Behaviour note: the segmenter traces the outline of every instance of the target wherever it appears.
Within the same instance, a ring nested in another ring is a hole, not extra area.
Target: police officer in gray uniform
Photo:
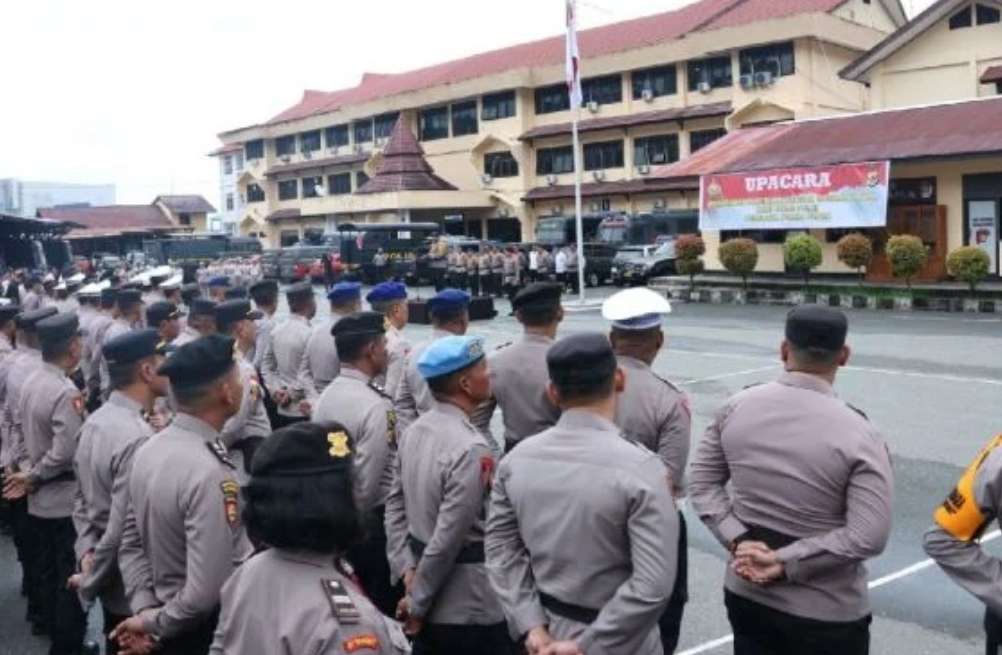
[[[563,309],[560,301],[562,286],[556,283],[541,282],[531,284],[517,294],[512,303],[514,313],[524,330],[522,338],[518,342],[502,345],[490,356],[490,367],[492,398],[475,412],[474,422],[483,433],[488,434],[491,417],[496,407],[500,406],[503,414],[505,452],[508,452],[526,437],[542,432],[557,422],[560,412],[546,394],[549,378],[545,367],[546,353],[554,341],[558,327],[563,318]]]
[[[215,314],[216,302],[206,298],[197,297],[192,299],[189,307],[189,311],[186,322],[180,333],[171,343],[174,347],[179,347],[205,336],[215,333],[217,329],[215,321]]]
[[[1002,516],[1002,448],[1002,434],[992,439],[982,450],[961,476],[958,482],[934,514],[935,525],[924,536],[924,550],[952,580],[985,604],[984,628],[986,635],[985,655],[998,655],[1002,650],[1002,595],[998,592],[1002,585],[1002,566],[998,558],[986,551],[979,542],[985,530]]]
[[[257,335],[252,360],[256,369],[261,370],[266,349],[275,320],[274,316],[277,311],[278,303],[278,293],[279,289],[277,281],[268,279],[257,282],[249,288],[250,295],[257,309],[262,313],[262,317],[256,321]]]
[[[402,282],[384,282],[373,288],[366,297],[373,311],[382,313],[385,317],[388,361],[385,373],[376,377],[376,382],[381,385],[388,396],[394,398],[403,375],[406,358],[411,349],[411,344],[402,333],[409,320],[409,310],[407,288]]]
[[[166,301],[160,301],[150,304],[146,309],[146,326],[157,330],[160,341],[169,344],[175,341],[181,333],[181,320],[184,315],[174,303]]]
[[[252,467],[253,474],[245,490],[247,530],[255,540],[271,545],[236,570],[223,587],[220,618],[211,654],[266,655],[288,653],[396,655],[410,651],[398,624],[381,614],[356,583],[342,556],[361,538],[361,520],[352,494],[352,462],[356,448],[345,427],[335,423],[304,423],[277,430],[259,450]]]
[[[250,464],[256,450],[271,433],[271,425],[264,403],[264,394],[258,374],[246,355],[247,350],[253,348],[256,338],[256,321],[261,317],[261,313],[252,309],[250,301],[245,299],[236,299],[217,304],[215,319],[219,333],[234,339],[234,349],[242,385],[243,392],[239,411],[227,421],[221,432],[221,438],[237,468],[236,474],[239,482],[244,483],[250,475]]]
[[[79,323],[75,313],[54,314],[38,322],[36,327],[42,351],[43,366],[33,372],[25,383],[19,402],[29,466],[12,477],[12,482],[23,487],[28,492],[28,512],[37,540],[37,583],[40,590],[41,607],[52,643],[49,653],[53,655],[81,653],[85,631],[85,616],[74,594],[66,588],[66,582],[75,570],[76,559],[73,548],[76,536],[72,519],[74,498],[79,488],[72,469],[78,435],[85,416],[85,401],[68,375],[79,366],[82,353],[82,341],[79,331]]]
[[[626,376],[626,387],[617,400],[616,422],[625,437],[643,446],[660,457],[668,470],[676,498],[684,495],[684,476],[690,445],[691,413],[688,397],[676,386],[653,371],[652,364],[665,344],[665,336],[661,328],[663,316],[671,312],[671,306],[665,297],[647,288],[633,288],[616,293],[603,303],[602,315],[612,323],[610,338],[619,366]],[[679,512],[679,542],[671,548],[679,554],[675,585],[669,604],[659,621],[664,653],[673,653],[678,643],[684,606],[687,599],[687,536],[684,516]]]
[[[116,316],[114,320],[105,330],[102,339],[101,346],[116,337],[143,326],[143,304],[141,298],[141,294],[138,289],[121,289],[116,296]],[[107,370],[107,364],[102,357],[100,364],[101,397],[105,401],[110,393],[109,381]]]
[[[548,350],[549,396],[563,412],[556,426],[527,439],[502,460],[494,483],[488,515],[486,548],[491,587],[500,595],[512,633],[524,638],[529,654],[551,648],[572,652],[626,655],[659,655],[662,651],[656,623],[669,597],[675,577],[676,555],[669,548],[678,540],[678,521],[664,465],[654,454],[621,438],[614,420],[617,392],[622,391],[624,379],[607,338],[595,332],[562,338]]]
[[[347,555],[367,593],[377,607],[391,617],[402,595],[402,588],[390,584],[391,576],[386,554],[386,537],[384,524],[385,506],[392,482],[392,460],[396,451],[396,417],[389,398],[374,380],[387,368],[388,355],[383,314],[374,312],[360,312],[343,318],[331,328],[341,363],[341,374],[324,390],[311,418],[315,422],[337,422],[344,425],[354,440],[353,482],[355,491],[355,503],[364,523],[365,540],[349,550]]]
[[[882,553],[890,533],[893,491],[893,480],[888,451],[879,431],[860,412],[836,397],[833,387],[838,369],[848,362],[850,352],[846,344],[848,321],[840,310],[818,306],[800,306],[789,312],[781,354],[786,372],[775,382],[748,388],[727,400],[697,447],[690,469],[688,490],[693,506],[707,527],[734,556],[725,579],[725,601],[735,638],[735,655],[783,652],[803,652],[851,655],[869,652],[870,607],[867,590],[865,561]]]
[[[422,353],[431,343],[440,338],[451,335],[464,335],[469,325],[469,309],[470,296],[466,292],[454,289],[444,289],[428,301],[426,306],[433,328],[432,337],[418,344],[408,353],[403,368],[403,374],[394,399],[394,405],[398,421],[398,434],[403,435],[409,425],[415,421],[419,415],[430,410],[433,405],[434,400],[425,380],[418,369],[417,363]]]
[[[111,634],[123,648],[158,648],[161,653],[196,655],[207,652],[215,629],[221,587],[237,565],[249,556],[251,548],[241,522],[239,490],[234,467],[220,438],[220,429],[239,409],[244,392],[235,360],[233,338],[211,334],[174,350],[158,371],[170,379],[170,390],[179,412],[166,430],[144,444],[135,454],[129,480],[130,507],[126,516],[119,563],[134,615],[121,623]]]
[[[104,346],[104,356],[108,364],[112,391],[107,402],[87,418],[82,427],[73,467],[81,488],[74,506],[74,521],[77,531],[75,550],[81,572],[70,579],[70,587],[78,590],[87,602],[100,597],[104,618],[103,625],[107,634],[131,613],[117,564],[117,554],[128,497],[128,474],[135,449],[154,434],[147,418],[153,410],[155,400],[167,394],[167,379],[157,373],[166,348],[155,329],[148,328],[127,333],[111,340]],[[108,639],[105,653],[117,653],[117,643]]]
[[[117,290],[113,288],[105,288],[100,291],[98,311],[90,323],[88,330],[84,336],[86,342],[85,355],[89,357],[89,362],[86,370],[87,374],[85,381],[87,389],[88,410],[96,410],[101,404],[100,386],[101,382],[100,374],[104,334],[114,320]]]
[[[310,322],[317,311],[312,287],[307,281],[289,286],[286,291],[290,315],[274,328],[266,350],[261,373],[277,409],[274,427],[278,428],[299,421],[307,420],[310,414],[310,406],[307,396],[307,389],[300,375],[300,367],[311,332]]]
[[[301,359],[300,375],[307,390],[308,396],[314,401],[338,375],[340,366],[331,330],[334,325],[344,317],[361,309],[360,284],[356,282],[340,282],[331,287],[327,294],[330,305],[330,314],[327,319],[315,321]]]
[[[400,604],[399,615],[405,619],[405,632],[415,637],[414,652],[419,655],[437,653],[461,653],[508,654],[511,647],[499,602],[488,586],[484,554],[484,517],[495,461],[490,445],[469,420],[471,412],[490,395],[490,382],[481,338],[470,336],[447,336],[432,343],[421,355],[417,364],[434,396],[434,407],[410,426],[402,438],[396,462],[393,490],[387,503],[386,518],[390,560],[395,573],[404,577],[407,594]]]

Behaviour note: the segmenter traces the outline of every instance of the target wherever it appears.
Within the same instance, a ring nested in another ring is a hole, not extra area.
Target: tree
[[[803,275],[805,288],[808,283],[810,272],[822,263],[822,245],[816,238],[807,233],[798,233],[788,236],[784,245],[784,257],[787,267],[791,270],[798,271]]]
[[[694,289],[694,276],[704,270],[704,264],[700,257],[706,253],[705,243],[701,236],[694,234],[679,235],[675,243],[676,253],[676,270],[681,274],[690,276],[690,291]]]
[[[910,235],[894,235],[888,241],[886,247],[887,256],[891,265],[892,273],[895,277],[904,278],[908,289],[911,289],[911,281],[921,270],[928,260],[928,249],[918,236]]]
[[[747,238],[735,238],[722,243],[719,247],[718,254],[721,262],[726,270],[741,277],[746,292],[748,287],[748,277],[756,268],[759,256],[757,245],[754,240]]]
[[[978,246],[963,246],[954,250],[949,254],[946,262],[948,273],[955,278],[968,283],[972,294],[976,291],[977,284],[983,280],[988,274],[991,264],[990,256]]]
[[[843,236],[837,243],[837,258],[851,268],[855,269],[859,277],[859,284],[862,285],[865,274],[864,269],[869,266],[873,256],[873,245],[871,239],[860,233],[853,233]]]

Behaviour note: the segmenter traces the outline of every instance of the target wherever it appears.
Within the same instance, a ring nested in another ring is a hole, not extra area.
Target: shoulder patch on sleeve
[[[397,442],[397,415],[395,410],[391,408],[386,410],[386,436],[387,440],[390,444],[395,446]]]
[[[222,463],[232,469],[236,469],[237,467],[229,456],[227,449],[220,439],[216,439],[210,442],[206,442],[206,445],[210,452]]]
[[[82,417],[85,415],[85,402],[83,396],[78,393],[76,393],[71,400],[72,405],[75,412]]]
[[[239,524],[239,513],[238,502],[239,486],[233,479],[226,479],[220,485],[223,496],[224,509],[227,522],[232,529]]]
[[[978,505],[974,488],[974,483],[979,470],[990,454],[1002,444],[1002,435],[998,435],[983,449],[964,472],[956,485],[934,513],[934,520],[943,530],[960,541],[969,542],[978,538],[990,521]]]
[[[493,456],[488,455],[480,456],[480,474],[481,482],[486,491],[490,491],[493,482],[495,467],[495,461]]]
[[[368,650],[376,652],[380,650],[381,644],[378,637],[375,633],[367,633],[353,636],[347,639],[343,643],[344,652],[350,654],[363,650]]]

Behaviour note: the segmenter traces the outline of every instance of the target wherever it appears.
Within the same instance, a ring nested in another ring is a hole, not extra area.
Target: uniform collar
[[[650,369],[650,365],[639,359],[631,356],[623,355],[617,355],[617,359],[619,364],[626,368],[635,369]]]
[[[291,320],[301,322],[306,325],[310,325],[310,320],[304,316],[299,314],[292,313],[288,315],[288,320]]]
[[[337,557],[332,553],[321,553],[314,551],[297,549],[273,548],[271,551],[275,557],[284,560],[299,563],[303,563],[322,568],[334,568]]]
[[[470,418],[466,412],[457,406],[449,402],[443,402],[436,399],[434,402],[437,410],[448,415],[456,417],[468,422]]]
[[[372,379],[359,369],[349,365],[342,364],[339,376],[360,381],[367,385]]]
[[[174,418],[171,425],[183,431],[197,435],[206,441],[214,441],[220,437],[219,432],[202,420],[192,415],[179,412]]]
[[[522,342],[531,343],[547,344],[548,345],[553,344],[555,340],[545,335],[527,332],[524,332],[522,336]]]
[[[41,352],[40,350],[27,345],[22,345],[18,347],[18,351],[30,357],[40,360],[41,358]]]
[[[832,386],[825,380],[817,376],[805,373],[797,372],[784,372],[777,381],[784,385],[813,391],[830,396],[835,396],[836,394]]]
[[[134,413],[141,414],[144,409],[141,404],[119,391],[114,390],[109,397],[108,403],[112,404]]]
[[[582,409],[575,408],[563,411],[558,421],[557,425],[562,428],[571,431],[582,430],[591,430],[606,431],[619,434],[620,430],[613,422],[593,412]]]
[[[66,377],[66,372],[61,368],[49,362],[43,362],[43,368],[49,372],[57,375],[62,377]]]

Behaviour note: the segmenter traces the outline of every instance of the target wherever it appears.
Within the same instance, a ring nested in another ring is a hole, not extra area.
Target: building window
[[[672,163],[679,160],[679,140],[677,134],[668,134],[634,139],[634,159],[635,165],[658,165]]]
[[[972,26],[972,10],[969,6],[954,14],[949,20],[949,29],[953,30],[970,27]]]
[[[313,131],[305,132],[300,135],[300,146],[302,152],[311,152],[320,150],[322,146],[321,135],[321,130],[315,130]]]
[[[291,155],[295,153],[296,139],[295,135],[289,135],[287,136],[280,137],[275,140],[276,154],[279,156]]]
[[[568,90],[566,83],[561,83],[545,87],[539,88],[535,90],[535,114],[546,114],[570,109]]]
[[[399,113],[394,112],[394,113],[383,114],[375,117],[374,121],[375,127],[375,137],[380,139],[384,138],[388,138],[391,134],[399,118]]]
[[[227,155],[223,157],[223,166],[224,174],[229,175],[233,173],[233,169],[232,160],[231,156]]]
[[[996,92],[998,95],[1002,95],[1002,82],[998,82],[995,84]]]
[[[516,99],[514,90],[500,93],[484,95],[482,101],[481,120],[488,121],[512,117],[516,115]]]
[[[720,88],[732,86],[732,77],[731,60],[729,56],[723,56],[699,60],[689,61],[687,65],[688,83],[688,90],[693,91],[698,90],[701,83],[706,83],[711,88]]]
[[[466,102],[456,103],[451,106],[451,112],[452,132],[453,136],[460,136],[478,133],[477,106],[476,100]]]
[[[280,201],[296,199],[298,196],[298,181],[294,179],[292,180],[284,180],[278,182],[278,196]]]
[[[265,202],[265,194],[262,188],[258,184],[252,183],[248,184],[246,194],[248,203]]]
[[[425,109],[420,112],[419,122],[420,126],[420,137],[422,141],[427,141],[439,139],[448,138],[449,134],[449,114],[448,107],[437,107],[435,108]]]
[[[360,189],[363,186],[370,180],[369,176],[363,171],[356,171],[356,190]]]
[[[234,198],[232,193],[227,193],[225,199],[225,206],[227,211],[234,211]]]
[[[302,198],[313,198],[320,197],[323,192],[323,178],[320,176],[302,177]]]
[[[601,105],[618,103],[622,102],[622,81],[620,75],[610,75],[608,76],[599,77],[582,80],[582,87],[583,101],[586,105],[590,102],[595,102]]]
[[[924,177],[922,178],[895,178],[890,180],[888,196],[889,205],[907,205],[926,204],[933,205],[937,204],[937,177]]]
[[[242,171],[244,167],[244,157],[243,152],[237,152],[234,156],[234,171],[238,172]]]
[[[979,4],[976,7],[976,17],[978,25],[992,24],[999,23],[1002,19],[1002,12],[997,8]]]
[[[653,97],[659,97],[673,95],[677,92],[677,73],[675,64],[632,72],[633,99],[642,99],[646,90]]]
[[[371,118],[359,121],[357,121],[353,124],[354,142],[357,144],[373,142],[373,121]]]
[[[502,178],[515,177],[519,175],[519,170],[518,163],[510,152],[496,152],[492,153],[486,153],[484,157],[484,169],[486,173],[496,178]]]
[[[264,158],[264,141],[260,139],[246,142],[244,147],[245,151],[246,160],[256,160]]]
[[[182,226],[191,227],[191,218],[189,214],[185,213],[181,213],[179,216],[179,221]]]
[[[716,128],[716,129],[693,131],[690,134],[690,152],[694,153],[725,135],[727,131],[723,128]]]
[[[795,73],[795,65],[794,46],[792,42],[774,44],[746,49],[739,51],[740,71],[741,75],[750,75],[760,72],[769,72],[775,77],[791,75]]]
[[[349,145],[349,132],[348,125],[338,125],[326,128],[324,132],[324,139],[328,148],[332,148]]]
[[[294,245],[300,241],[298,230],[282,230],[280,233],[280,243],[281,247],[289,247]]]
[[[331,195],[343,195],[352,193],[351,180],[351,173],[343,173],[328,176],[328,193]]]
[[[568,173],[573,172],[574,168],[574,158],[572,146],[564,146],[553,148],[545,148],[537,151],[537,175],[544,175]]]
[[[623,141],[611,141],[607,142],[590,143],[584,145],[584,170],[588,171],[601,170],[613,168],[622,168],[624,165],[624,146]]]

